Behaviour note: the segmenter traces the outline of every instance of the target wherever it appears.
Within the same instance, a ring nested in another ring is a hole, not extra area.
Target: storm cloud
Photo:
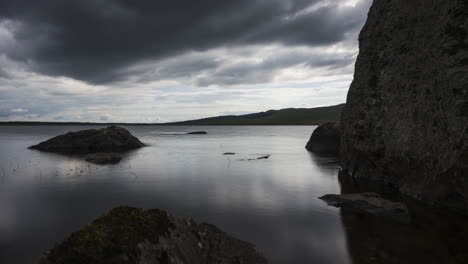
[[[272,108],[323,105],[342,102],[346,94],[346,89],[352,77],[353,66],[357,53],[357,35],[365,21],[371,0],[204,0],[197,1],[181,0],[162,1],[148,0],[86,0],[74,1],[52,0],[1,0],[0,6],[0,119],[103,121],[151,121],[160,120],[169,121],[202,117],[230,112],[260,111]],[[119,109],[128,113],[112,116],[117,103]],[[285,92],[285,88],[296,89],[304,94]],[[306,103],[304,95],[315,95],[314,99]],[[172,108],[171,115],[160,112]],[[330,86],[326,93],[321,85]],[[26,109],[29,111],[12,111],[12,109]],[[128,115],[128,119],[118,119]]]
[[[347,33],[360,27],[364,18],[362,14],[367,7],[365,1],[358,2],[358,6],[342,6],[339,1],[307,0],[208,0],[195,1],[177,0],[165,1],[143,0],[136,1],[126,0],[107,0],[99,1],[91,0],[73,1],[51,0],[3,0],[0,4],[0,17],[12,35],[11,44],[2,50],[10,59],[26,62],[33,71],[52,76],[65,76],[95,84],[109,83],[127,78],[122,72],[125,68],[142,61],[157,60],[191,51],[205,51],[213,48],[261,44],[270,44],[319,46],[330,45],[344,40]]]

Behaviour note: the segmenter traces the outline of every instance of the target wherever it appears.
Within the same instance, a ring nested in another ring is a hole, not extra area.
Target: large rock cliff
[[[360,35],[360,52],[356,64],[354,80],[351,86],[341,120],[343,131],[341,143],[341,154],[344,168],[356,182],[373,182],[399,190],[403,194],[435,206],[467,213],[468,187],[468,0],[374,0],[366,23]]]

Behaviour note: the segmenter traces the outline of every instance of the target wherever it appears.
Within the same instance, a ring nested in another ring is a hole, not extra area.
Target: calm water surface
[[[97,166],[76,158],[30,150],[26,147],[62,133],[88,128],[75,126],[19,126],[0,128],[0,263],[35,263],[42,252],[105,211],[121,204],[149,208],[161,208],[178,215],[193,217],[198,222],[208,222],[239,238],[253,243],[266,254],[273,263],[350,263],[345,234],[338,209],[327,206],[316,197],[329,193],[339,193],[340,189],[337,179],[337,167],[333,159],[316,157],[303,148],[314,128],[305,126],[273,127],[126,127],[149,146],[126,154],[118,165]],[[172,132],[206,130],[208,135],[171,135]],[[243,161],[265,154],[272,155],[268,160]],[[236,156],[223,156],[223,152],[236,152]]]
[[[468,222],[466,218],[448,216],[445,212],[437,213],[409,203],[413,222],[408,226],[381,219],[352,214],[328,206],[317,198],[323,194],[356,192],[356,186],[338,182],[336,158],[314,156],[303,148],[314,127],[298,126],[176,127],[126,127],[149,146],[126,154],[121,163],[115,165],[97,166],[76,158],[30,150],[26,147],[62,133],[89,128],[73,126],[0,126],[0,264],[35,264],[43,252],[99,215],[117,205],[128,205],[149,208],[161,208],[178,215],[192,217],[198,222],[208,222],[239,238],[255,244],[275,264],[293,264],[316,263],[320,264],[371,263],[468,263]],[[208,135],[181,135],[181,132],[205,130]],[[247,161],[267,154],[271,155],[269,159]],[[224,152],[236,152],[235,156],[223,156]]]

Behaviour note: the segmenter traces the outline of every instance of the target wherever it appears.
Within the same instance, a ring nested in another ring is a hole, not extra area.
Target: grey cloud
[[[369,4],[369,0],[362,0],[357,7],[344,7],[333,2],[304,14],[300,12],[313,5],[327,0],[213,0],[191,1],[178,0],[166,1],[140,0],[109,0],[97,1],[91,0],[73,1],[51,0],[2,0],[0,4],[0,19],[14,21],[10,29],[14,37],[15,45],[0,51],[13,60],[26,62],[30,70],[52,76],[66,76],[96,84],[110,83],[132,77],[134,72],[125,70],[132,65],[149,60],[159,60],[182,54],[188,51],[206,51],[214,48],[261,44],[279,43],[286,46],[295,45],[320,46],[337,43],[344,40],[348,32],[357,30],[362,24],[365,18],[364,13]],[[178,73],[161,71],[153,76],[192,74],[200,69],[204,69],[217,66],[213,60],[209,65],[195,64],[180,68]]]
[[[185,78],[190,78],[199,73],[207,70],[211,70],[215,69],[221,65],[221,62],[216,59],[212,54],[207,54],[203,55],[200,55],[176,57],[172,59],[161,61],[147,65],[141,65],[135,69],[126,70],[119,75],[124,76],[136,76],[133,81],[140,83],[150,82],[156,80],[167,79],[165,80]]]
[[[348,73],[347,67],[353,64],[355,59],[353,55],[349,54],[318,54],[312,50],[307,52],[281,52],[260,62],[252,63],[247,63],[243,62],[218,68],[217,70],[197,79],[195,83],[199,86],[222,85],[230,85],[251,84],[268,83],[273,79],[277,71],[283,69],[296,66],[299,66],[315,68],[338,69],[338,73]]]
[[[217,102],[222,100],[233,99],[237,99],[242,96],[246,94],[245,92],[237,91],[231,91],[233,92],[225,91],[218,91],[216,92],[207,93],[189,94],[177,94],[157,96],[153,99],[157,102],[166,101],[173,101],[176,103],[199,104],[213,104]]]
[[[4,79],[9,78],[10,78],[10,74],[4,70],[0,68],[0,78],[6,78]]]

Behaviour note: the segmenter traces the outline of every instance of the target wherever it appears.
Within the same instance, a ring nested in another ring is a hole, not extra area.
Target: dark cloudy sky
[[[143,122],[163,122],[229,114],[238,114],[291,107],[311,107],[335,104],[344,102],[352,76],[358,49],[358,34],[365,21],[371,0],[109,0],[80,0],[74,1],[52,0],[0,0],[0,120],[88,121]]]

